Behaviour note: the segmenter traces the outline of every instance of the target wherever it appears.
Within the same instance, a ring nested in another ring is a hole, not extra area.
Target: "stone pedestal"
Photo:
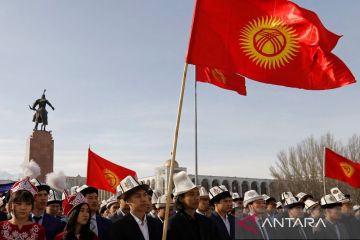
[[[54,141],[51,132],[45,131],[39,131],[35,130],[32,134],[27,140],[26,159],[28,161],[33,160],[38,163],[41,169],[41,174],[38,178],[38,181],[45,182],[45,175],[48,173],[53,172],[54,149]]]

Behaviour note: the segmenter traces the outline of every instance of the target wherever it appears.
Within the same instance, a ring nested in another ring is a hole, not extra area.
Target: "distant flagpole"
[[[180,124],[184,94],[185,87],[186,83],[186,78],[188,66],[188,63],[185,63],[182,80],[180,94],[178,108],[176,124],[174,137],[173,144],[172,156],[171,160],[170,173],[168,180],[168,183],[166,197],[166,201],[165,216],[164,220],[163,231],[162,240],[166,240],[167,236],[168,220],[169,216],[170,202],[172,190],[173,176],[174,169],[176,156],[177,146],[178,136]]]
[[[197,132],[198,134],[197,121],[197,80],[195,76],[195,97],[194,95],[195,101],[194,113],[195,117],[195,185],[199,185],[198,178],[198,137]]]

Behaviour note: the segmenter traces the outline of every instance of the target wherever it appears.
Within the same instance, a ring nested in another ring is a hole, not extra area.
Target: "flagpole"
[[[324,196],[326,195],[326,191],[325,176],[325,161],[326,149],[324,146],[323,157],[323,184],[324,192]]]
[[[198,134],[197,123],[197,81],[195,77],[195,110],[194,108],[195,114],[194,112],[195,118],[195,185],[199,185],[198,180],[198,139],[197,132]]]
[[[188,63],[185,63],[182,80],[180,94],[178,108],[176,124],[174,137],[173,142],[172,159],[171,157],[170,174],[168,180],[168,184],[167,188],[166,199],[165,217],[164,221],[163,230],[162,240],[166,240],[167,236],[168,220],[169,217],[170,201],[172,191],[173,179],[173,175],[175,163],[177,147],[178,135],[179,131],[180,121],[182,109],[184,94],[186,82],[186,78],[188,66]]]

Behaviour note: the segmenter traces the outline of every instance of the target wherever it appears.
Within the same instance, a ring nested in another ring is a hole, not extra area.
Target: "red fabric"
[[[340,37],[325,28],[315,13],[300,7],[290,1],[284,0],[197,0],[186,62],[194,65],[220,69],[226,72],[237,73],[247,78],[265,83],[312,90],[321,90],[335,88],[350,84],[355,82],[354,76],[342,61],[330,52],[336,45]]]
[[[196,66],[196,80],[202,82],[209,83],[228,90],[232,90],[235,91],[241,95],[246,96],[246,91],[245,78],[237,74],[233,73],[228,73],[218,69],[213,68]]]
[[[64,238],[64,232],[61,233],[55,236],[54,240],[63,240]],[[99,238],[94,234],[93,240],[98,240]],[[81,238],[79,238],[79,240],[83,239]]]
[[[93,152],[89,148],[88,153],[88,160],[86,185],[91,186],[111,192],[116,193],[116,188],[119,184],[121,180],[130,175],[132,176],[136,176],[136,172],[130,169],[120,166],[109,161],[99,156]]]
[[[27,224],[23,226],[22,225],[21,231],[18,227],[18,226],[13,224],[8,221],[2,221],[4,222],[0,222],[0,240],[24,239],[29,240],[45,240],[45,231],[44,227],[40,225],[35,223]]]
[[[356,188],[360,188],[360,164],[352,161],[338,154],[327,148],[326,147],[325,156],[325,176],[331,178],[339,180],[345,182],[350,185]]]

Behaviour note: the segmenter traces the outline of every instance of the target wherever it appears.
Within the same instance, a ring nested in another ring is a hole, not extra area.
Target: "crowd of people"
[[[243,198],[237,193],[231,193],[224,185],[214,186],[207,191],[204,187],[196,186],[185,172],[180,172],[175,174],[173,179],[175,187],[170,200],[170,212],[167,231],[167,240],[223,240],[246,239],[360,239],[360,206],[353,203],[349,195],[342,193],[340,189],[335,187],[317,202],[310,194],[300,192],[295,196],[290,192],[282,193],[278,202],[274,197],[259,194],[254,190],[245,191]],[[54,189],[45,183],[26,177],[15,183],[6,195],[1,198],[0,205],[0,240],[44,240],[78,239],[85,240],[162,240],[167,195],[157,190],[153,190],[146,184],[138,181],[135,177],[128,176],[122,180],[117,188],[117,194],[105,201],[99,203],[98,196],[98,189],[91,186],[72,187],[69,191],[64,191],[62,198]]]

